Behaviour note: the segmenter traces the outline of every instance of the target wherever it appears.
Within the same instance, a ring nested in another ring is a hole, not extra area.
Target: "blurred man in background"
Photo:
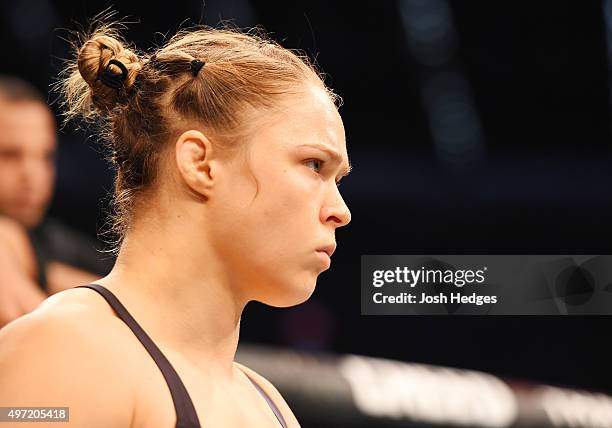
[[[22,80],[12,77],[0,76],[0,327],[33,309],[50,294],[78,285],[90,282],[105,274],[111,267],[111,261],[102,257],[96,249],[96,242],[45,216],[53,194],[56,170],[55,161],[57,142],[55,119],[45,100],[35,88]]]

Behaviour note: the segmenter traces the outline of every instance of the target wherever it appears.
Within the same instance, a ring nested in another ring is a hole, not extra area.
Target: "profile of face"
[[[318,275],[330,267],[330,260],[322,249],[333,250],[336,244],[335,230],[350,223],[351,215],[336,184],[350,169],[342,120],[329,96],[321,88],[312,88],[306,95],[296,96],[280,112],[259,121],[243,151],[228,161],[211,165],[210,173],[214,179],[207,208],[212,219],[209,234],[212,238],[214,247],[227,268],[232,281],[246,298],[279,307],[295,305],[306,301],[314,291]]]
[[[28,228],[34,227],[42,220],[51,198],[53,191],[55,176],[56,131],[53,116],[46,105],[35,101],[9,101],[0,99],[0,159],[0,215],[8,216]]]

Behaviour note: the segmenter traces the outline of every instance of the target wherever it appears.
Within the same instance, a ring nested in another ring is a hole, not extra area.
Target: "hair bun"
[[[89,87],[91,94],[91,101],[95,107],[107,111],[112,109],[119,103],[124,102],[142,66],[141,62],[136,54],[125,47],[123,43],[115,37],[97,32],[88,39],[78,51],[77,63],[78,71]]]

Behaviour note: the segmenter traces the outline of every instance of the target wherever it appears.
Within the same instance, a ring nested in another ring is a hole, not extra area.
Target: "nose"
[[[32,157],[24,157],[20,163],[20,177],[22,181],[26,188],[30,188],[36,185],[38,181],[40,181],[41,172],[41,168],[45,168],[37,159]]]
[[[351,220],[351,213],[349,209],[336,186],[334,185],[335,190],[333,200],[323,206],[321,210],[321,221],[325,224],[332,222],[335,229],[336,228],[346,226]]]

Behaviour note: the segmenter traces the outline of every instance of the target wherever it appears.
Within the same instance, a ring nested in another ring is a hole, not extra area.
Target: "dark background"
[[[62,38],[108,6],[134,21],[124,35],[144,50],[163,40],[163,34],[200,22],[215,26],[222,17],[242,27],[260,24],[286,47],[304,49],[328,75],[327,83],[344,98],[343,115],[353,172],[340,187],[354,217],[350,226],[337,232],[338,247],[331,270],[321,275],[316,292],[307,303],[290,309],[273,309],[251,302],[243,318],[241,340],[285,345],[297,349],[351,353],[481,370],[508,377],[612,392],[611,317],[442,317],[360,316],[360,254],[607,254],[612,244],[611,144],[610,93],[612,34],[606,30],[612,15],[605,1],[381,1],[377,2],[224,0],[207,1],[205,9],[199,1],[153,3],[33,0],[1,3],[2,72],[23,76],[46,92],[62,68],[60,59],[69,57],[68,45]],[[107,193],[112,187],[112,172],[103,160],[95,140],[66,127],[60,134],[59,177],[50,214],[93,236],[104,221]]]

